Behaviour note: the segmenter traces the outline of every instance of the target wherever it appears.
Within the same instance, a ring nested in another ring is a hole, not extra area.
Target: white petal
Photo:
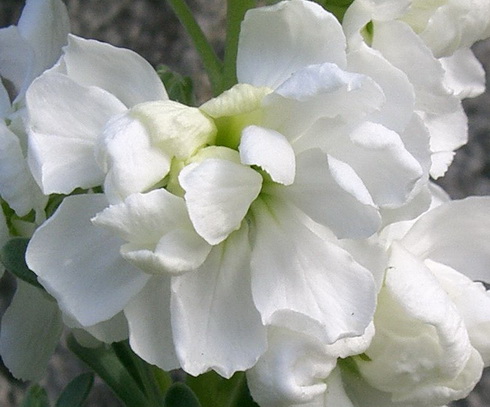
[[[110,202],[115,203],[122,201],[131,194],[146,191],[159,182],[166,176],[170,168],[171,157],[152,143],[151,136],[143,124],[126,113],[114,117],[108,122],[101,136],[97,141],[95,154],[97,161],[106,174],[104,185],[104,191],[107,195]]]
[[[130,345],[133,351],[146,361],[159,367],[165,370],[172,370],[180,367],[175,351],[172,335],[170,307],[170,300],[171,296],[170,287],[170,278],[166,276],[160,276],[150,279],[148,283],[128,304],[125,308],[125,314],[128,320],[130,331]]]
[[[426,259],[425,264],[434,274],[450,298],[454,303],[463,319],[472,345],[481,355],[486,366],[490,366],[490,344],[488,340],[490,336],[490,294],[481,283],[473,281],[462,274],[445,265]]]
[[[324,402],[323,406],[348,407],[355,407],[351,398],[351,394],[347,392],[343,384],[343,380],[345,376],[341,374],[341,370],[337,368],[333,370],[326,381],[327,389],[325,396]],[[379,404],[374,404],[378,407],[384,407]]]
[[[470,97],[475,97],[481,94],[485,91],[485,72],[482,66],[473,53],[471,49],[466,48],[458,50],[449,57],[441,58],[440,61],[445,71],[445,83],[448,88],[452,90],[457,97],[462,99]]]
[[[292,314],[302,314],[318,322],[324,329],[322,340],[331,343],[342,337],[361,335],[372,318],[375,304],[375,288],[371,273],[354,261],[348,253],[335,244],[321,237],[306,226],[294,211],[282,206],[278,199],[268,198],[265,202],[258,200],[252,207],[252,213],[256,234],[252,256],[252,289],[255,303],[261,314],[264,324],[276,324],[294,329]]]
[[[238,370],[246,370],[255,364],[258,358],[266,350],[266,333],[252,299],[250,284],[250,247],[247,227],[242,227],[239,231],[231,235],[226,241],[213,249],[205,263],[196,271],[172,278],[172,325],[177,352],[184,370],[193,375],[200,374],[212,369],[228,379]]]
[[[83,328],[87,331],[97,339],[105,343],[112,343],[121,341],[127,339],[129,335],[128,328],[128,323],[123,313],[121,312],[110,319],[106,321],[101,322],[95,325]]]
[[[399,132],[403,131],[410,121],[413,114],[415,99],[414,91],[413,87],[405,74],[390,63],[377,51],[364,44],[358,50],[348,53],[348,69],[352,71],[367,75],[375,81],[381,88],[385,97],[385,102],[378,112],[374,112],[370,119],[372,121],[377,122],[395,131]]]
[[[56,213],[35,232],[29,244],[26,254],[27,265],[38,275],[40,281],[50,294],[56,298],[61,309],[84,326],[90,326],[110,318],[122,310],[127,303],[144,285],[150,276],[136,269],[122,258],[118,251],[123,241],[91,223],[90,219],[108,205],[104,195],[76,195],[65,198]]]
[[[275,91],[264,98],[265,113],[264,126],[272,128],[284,135],[288,138],[296,152],[295,140],[317,120],[324,117],[342,119],[351,123],[356,121],[379,108],[385,100],[380,88],[368,76],[344,71],[334,64],[326,63],[320,65],[309,66],[296,72]],[[321,144],[321,139],[315,141]]]
[[[32,49],[24,38],[20,34],[18,28],[14,26],[0,29],[0,74],[2,81],[6,86],[12,103],[19,94],[23,94],[31,81],[32,69],[32,65],[35,57]]]
[[[394,65],[406,73],[416,92],[416,110],[420,111],[425,124],[428,128],[431,136],[431,152],[452,151],[464,144],[467,140],[466,117],[462,109],[460,101],[444,84],[445,72],[440,62],[435,58],[430,50],[424,45],[419,37],[406,25],[400,22],[387,22],[375,25],[373,46],[381,51],[386,58]],[[417,64],[410,63],[411,60],[417,60]]]
[[[299,154],[297,158],[297,171],[295,183],[286,188],[274,188],[273,193],[294,204],[314,220],[332,229],[336,236],[340,238],[364,238],[373,234],[380,227],[380,216],[365,186],[355,172],[346,164],[327,156],[317,149],[312,149]],[[266,186],[267,192],[272,188]]]
[[[128,324],[123,312],[120,312],[110,319],[91,326],[87,326],[83,327],[80,323],[68,315],[63,313],[63,321],[66,326],[72,329],[74,335],[78,342],[84,346],[91,347],[95,347],[100,346],[100,342],[106,343],[108,344],[128,339],[129,333],[128,328]]]
[[[365,353],[371,359],[367,361],[359,359],[357,363],[362,375],[371,385],[379,390],[392,393],[392,401],[410,402],[416,405],[424,404],[438,406],[458,398],[465,397],[479,380],[483,365],[479,354],[471,347],[465,326],[458,312],[436,279],[423,263],[397,244],[392,244],[391,257],[383,288],[378,298],[378,306],[374,321],[376,329],[376,334],[370,346]]]
[[[26,216],[33,208],[38,209],[47,201],[47,197],[43,197],[39,188],[32,177],[23,154],[20,143],[19,138],[12,132],[0,121],[0,195],[19,216]]]
[[[166,152],[169,156],[181,159],[187,159],[196,153],[199,149],[206,145],[210,145],[214,144],[216,133],[216,127],[212,120],[196,108],[187,106],[177,102],[171,101],[159,101],[153,102],[141,103],[130,110],[130,115],[139,120],[146,128],[151,137],[152,142]]]
[[[94,148],[96,137],[101,133],[104,126],[111,117],[125,111],[125,107],[113,96],[99,88],[82,87],[65,76],[55,72],[48,72],[32,83],[26,96],[30,117],[29,164],[34,176],[44,193],[69,193],[76,187],[88,188],[102,184],[103,174],[95,161]]]
[[[134,194],[128,197],[123,203],[111,206],[98,214],[93,220],[95,224],[106,228],[118,235],[129,243],[122,246],[121,252],[123,257],[136,266],[149,273],[156,274],[170,273],[177,274],[195,269],[203,263],[212,247],[207,243],[195,232],[186,210],[184,200],[163,189],[158,189],[145,194]]]
[[[293,183],[295,175],[295,157],[293,149],[285,137],[281,134],[273,130],[257,126],[248,126],[243,130],[240,145],[239,144],[240,159],[243,164],[260,166],[263,169],[271,176],[272,180],[284,185],[289,185]]]
[[[425,125],[429,130],[431,138],[430,143],[431,150],[433,153],[432,157],[431,176],[435,178],[444,174],[452,160],[447,161],[453,157],[453,151],[467,143],[468,139],[468,119],[460,102],[452,110],[442,114],[420,114],[423,120]],[[442,169],[444,171],[441,175]]]
[[[190,164],[182,170],[179,176],[180,184],[185,191],[185,199],[190,218],[197,232],[201,236],[210,244],[214,245],[220,243],[232,232],[238,229],[251,204],[259,194],[262,183],[262,177],[255,171],[249,167],[229,161],[220,159],[207,159],[200,163]]]
[[[330,136],[331,141],[326,149],[333,157],[345,162],[354,169],[364,182],[375,203],[381,206],[395,207],[403,205],[409,198],[418,179],[423,175],[423,171],[418,161],[407,151],[398,134],[379,124],[369,122],[365,122],[352,130],[347,137],[345,133],[336,135],[336,137]]]
[[[416,92],[416,106],[422,110],[432,111],[444,109],[445,99],[450,95],[443,83],[444,71],[439,61],[435,58],[430,50],[407,24],[398,21],[376,22],[374,29],[373,47],[381,52],[386,59],[405,73],[414,87]],[[417,63],[409,63],[412,61],[417,61]],[[439,101],[439,106],[435,104]]]
[[[69,24],[69,16],[65,4],[59,0],[48,0],[44,1],[34,0],[27,0],[18,23],[19,32],[30,44],[35,53],[35,64],[33,68],[31,79],[32,80],[46,70],[54,65],[61,55],[62,48],[67,42],[67,37],[70,29]]]
[[[327,354],[326,348],[321,341],[302,333],[274,327],[270,327],[268,331],[268,349],[255,366],[247,372],[247,382],[254,400],[263,407],[295,406],[324,407],[323,401],[327,387],[325,381],[336,364],[336,357]]]
[[[327,62],[345,66],[345,39],[340,25],[334,16],[312,2],[297,0],[280,3],[270,7],[262,7],[248,11],[242,24],[239,41],[237,61],[237,74],[239,82],[260,86],[275,88],[287,79],[294,72],[309,65]]]
[[[133,51],[115,47],[109,44],[93,40],[88,40],[75,36],[69,35],[69,45],[65,48],[63,59],[66,65],[67,75],[82,86],[96,86],[112,94],[128,107],[144,102],[168,99],[166,91],[154,68],[143,58]]]
[[[17,280],[17,289],[11,304],[6,311],[2,319],[0,335],[0,353],[5,364],[16,378],[35,381],[40,379],[46,370],[48,362],[60,338],[62,327],[61,314],[55,301],[47,295],[42,290],[20,280]]]
[[[490,281],[490,271],[489,267],[490,261],[490,219],[488,215],[490,211],[490,197],[472,197],[463,200],[453,201],[444,204],[424,214],[414,225],[402,240],[403,245],[414,254],[422,259],[430,259],[447,265],[464,274],[473,280]]]

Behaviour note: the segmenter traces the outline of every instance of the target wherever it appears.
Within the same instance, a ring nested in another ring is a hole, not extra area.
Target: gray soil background
[[[194,81],[198,101],[202,102],[210,96],[208,81],[203,73],[201,65],[184,31],[163,0],[66,0],[72,24],[72,32],[86,38],[93,38],[131,49],[142,55],[154,66],[165,64],[182,74],[191,76]],[[458,152],[454,162],[447,174],[439,183],[455,200],[471,195],[490,195],[490,91],[477,98],[465,101],[464,105],[469,118],[470,142]],[[187,2],[194,11],[197,19],[218,53],[223,50],[225,0],[191,0]],[[72,378],[87,369],[71,355],[62,343],[53,357],[43,384],[47,387],[50,397],[53,402],[61,390]],[[19,407],[27,385],[9,378],[7,373],[1,368],[0,375],[0,407]],[[490,407],[490,371],[483,375],[481,382],[468,398],[452,403],[451,407]],[[86,407],[122,407],[122,405],[103,383],[97,380]],[[24,0],[0,0],[0,28],[17,22]],[[474,45],[474,50],[490,78],[490,39]],[[7,305],[14,288],[12,281],[4,277],[0,283],[0,314]],[[487,77],[487,89],[490,84]]]

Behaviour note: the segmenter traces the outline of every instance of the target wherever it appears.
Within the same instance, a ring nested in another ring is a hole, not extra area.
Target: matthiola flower
[[[338,238],[366,238],[381,226],[383,211],[404,207],[424,175],[423,161],[415,154],[397,132],[386,125],[389,121],[383,90],[369,76],[348,71],[343,31],[334,17],[312,2],[294,0],[248,12],[242,25],[237,59],[238,85],[195,109],[160,97],[122,106],[113,77],[120,75],[117,69],[106,72],[103,60],[87,57],[93,45],[72,38],[59,65],[33,83],[27,97],[31,121],[30,164],[43,191],[64,192],[103,184],[104,193],[66,197],[56,214],[35,233],[27,251],[27,262],[64,311],[85,327],[105,320],[123,310],[129,324],[131,347],[144,359],[167,370],[180,366],[193,375],[212,369],[225,376],[251,367],[266,348],[266,325],[271,324],[288,329],[303,329],[327,343],[364,333],[371,320],[375,301],[374,276],[339,245]],[[144,82],[136,74],[123,84],[136,93]],[[413,113],[411,103],[405,103],[406,129]],[[90,87],[91,69],[95,69],[96,87]],[[54,139],[60,147],[58,152],[52,149]]]
[[[272,338],[268,350],[248,374],[252,394],[261,406],[294,406],[305,405],[347,407],[358,405],[370,407],[423,406],[437,407],[466,396],[478,381],[483,367],[489,364],[488,330],[490,329],[489,294],[481,283],[472,280],[488,281],[489,241],[488,215],[490,200],[484,197],[442,203],[424,214],[407,228],[408,222],[392,225],[379,235],[378,243],[387,247],[386,272],[378,297],[377,309],[374,318],[374,336],[371,331],[362,336],[327,345],[316,338],[300,333],[270,328],[269,334]],[[358,350],[360,355],[345,359]]]
[[[368,47],[385,58],[408,78],[415,92],[415,109],[430,133],[430,144],[432,155],[431,175],[435,178],[443,176],[454,156],[454,150],[467,142],[467,119],[459,99],[476,96],[484,91],[484,72],[480,64],[468,48],[460,48],[449,56],[441,58],[424,41],[416,27],[409,24],[409,14],[428,12],[423,18],[430,23],[434,20],[428,16],[442,3],[439,11],[448,7],[450,2],[436,2],[422,7],[420,2],[413,2],[356,0],[348,10],[344,18],[343,24],[351,51],[364,51]],[[451,25],[450,16],[441,14],[441,20],[447,25]],[[484,10],[472,4],[471,8],[487,15]],[[448,14],[460,17],[459,12],[454,9]],[[437,37],[442,37],[449,30],[442,30]],[[412,60],[418,60],[415,65]]]
[[[0,29],[0,153],[0,195],[19,216],[23,216],[35,209],[41,217],[47,198],[43,195],[30,174],[25,157],[27,148],[26,132],[24,127],[25,113],[25,92],[32,81],[44,71],[54,65],[61,54],[61,48],[66,42],[69,29],[68,15],[64,3],[59,0],[28,0],[17,25]]]

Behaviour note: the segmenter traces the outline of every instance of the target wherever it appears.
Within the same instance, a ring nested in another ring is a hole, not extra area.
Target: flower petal
[[[4,123],[0,122],[0,195],[20,217],[27,215],[33,208],[38,209],[43,208],[48,198],[44,196],[35,182],[30,172],[22,151],[19,139]]]
[[[248,11],[242,23],[238,47],[237,64],[237,74],[239,83],[247,83],[257,86],[266,86],[274,89],[287,79],[294,72],[309,65],[327,62],[335,63],[342,67],[345,66],[345,39],[340,25],[334,16],[312,2],[297,0],[282,2],[270,7],[262,7]]]
[[[32,49],[24,38],[20,34],[18,28],[14,26],[0,29],[0,75],[12,102],[16,99],[19,94],[23,94],[31,81],[32,69],[32,64],[35,57]]]
[[[111,203],[117,203],[122,201],[131,194],[146,191],[163,179],[169,173],[171,157],[152,143],[151,136],[144,125],[138,120],[131,117],[128,112],[114,117],[108,122],[101,136],[97,141],[95,153],[97,161],[106,174],[104,185],[104,191]]]
[[[365,122],[353,129],[348,136],[351,141],[344,141],[339,137],[330,145],[329,154],[347,163],[359,174],[377,205],[388,207],[399,207],[408,201],[417,182],[424,174],[420,164],[406,149],[398,134],[378,124],[370,122]]]
[[[425,264],[434,274],[446,292],[457,308],[464,321],[472,345],[481,355],[486,366],[490,366],[490,344],[488,340],[490,336],[490,292],[486,290],[483,284],[479,282],[475,282],[451,268],[439,263],[426,259]]]
[[[325,394],[327,387],[325,380],[335,366],[337,358],[327,354],[326,348],[322,342],[315,338],[302,333],[270,326],[268,330],[268,349],[255,366],[247,372],[247,382],[254,400],[262,407],[292,406],[323,407]]]
[[[272,93],[264,97],[265,115],[263,125],[274,129],[287,137],[297,154],[296,140],[320,118],[328,118],[350,123],[354,123],[368,114],[380,108],[384,101],[384,96],[378,85],[368,77],[364,75],[344,71],[334,64],[326,63],[319,65],[309,66],[296,72]],[[321,142],[315,134],[316,143]]]
[[[365,186],[355,172],[346,164],[324,154],[318,149],[312,149],[299,154],[297,158],[297,171],[295,183],[286,188],[275,188],[265,187],[266,191],[271,191],[276,196],[293,203],[315,221],[330,228],[338,238],[365,238],[376,232],[380,225],[380,216]]]
[[[197,271],[172,278],[172,325],[177,352],[184,370],[193,375],[200,374],[212,369],[228,379],[238,370],[245,370],[254,365],[258,358],[266,350],[266,333],[252,299],[250,287],[250,246],[247,227],[243,226],[239,231],[233,234],[222,244],[213,248],[205,263]]]
[[[383,287],[379,296],[377,309],[374,319],[376,333],[370,346],[365,352],[369,360],[358,359],[357,364],[362,375],[370,385],[382,391],[392,393],[392,401],[409,402],[415,405],[421,404],[439,406],[458,398],[465,397],[478,381],[482,372],[483,364],[477,351],[471,346],[464,323],[455,307],[436,279],[425,265],[400,245],[394,242],[391,247],[391,255]]]
[[[87,40],[70,34],[68,46],[64,50],[63,60],[66,66],[67,74],[71,79],[83,86],[96,86],[107,91],[118,98],[128,108],[143,102],[169,99],[161,81],[153,68],[146,60],[136,53],[128,49],[114,47],[112,45],[94,40]]]
[[[77,341],[84,346],[91,347],[100,345],[100,341],[108,344],[128,339],[129,333],[128,328],[128,324],[123,312],[120,312],[110,319],[91,326],[83,326],[76,320],[66,314],[63,314],[63,321],[66,326],[72,329]]]
[[[23,38],[25,38],[35,52],[35,63],[32,68],[30,80],[32,80],[46,70],[54,65],[61,55],[62,48],[67,42],[67,37],[70,29],[69,16],[65,4],[59,0],[49,0],[43,1],[27,0],[18,23],[18,29]]]
[[[447,265],[469,277],[473,280],[490,281],[490,272],[489,268],[490,260],[490,219],[488,215],[490,211],[490,197],[471,197],[463,200],[457,200],[445,203],[423,215],[418,220],[402,240],[402,244],[412,253],[422,259],[429,259]]]
[[[167,276],[160,276],[151,278],[144,288],[129,302],[124,311],[129,323],[130,333],[130,345],[133,351],[146,361],[168,371],[180,367],[175,351],[171,326],[170,301],[171,296],[170,287],[170,278]]]
[[[197,233],[201,236],[210,244],[214,245],[220,243],[232,232],[238,229],[251,204],[259,194],[262,183],[262,177],[255,171],[249,167],[229,161],[220,159],[207,159],[202,162],[190,164],[182,170],[179,176],[180,183],[185,192],[185,199],[190,218]]]
[[[414,89],[407,77],[401,70],[395,67],[390,63],[377,51],[363,44],[359,49],[348,53],[348,70],[367,75],[375,81],[381,88],[385,97],[385,102],[379,111],[374,112],[370,118],[371,121],[377,122],[395,131],[400,132],[404,130],[412,118],[415,100]]]
[[[146,274],[136,269],[122,258],[118,251],[123,241],[91,223],[90,219],[108,205],[104,195],[91,194],[66,197],[56,213],[35,232],[29,244],[26,254],[27,264],[38,276],[41,283],[51,295],[57,299],[61,309],[84,326],[91,326],[112,317],[122,310],[127,303],[144,285],[149,278]]]
[[[289,185],[293,183],[295,175],[295,156],[292,147],[284,136],[274,130],[252,125],[247,127],[243,130],[240,145],[239,144],[240,159],[243,164],[260,166],[263,169],[271,176],[272,180],[284,185]]]
[[[163,189],[158,189],[145,194],[134,194],[128,197],[123,203],[111,206],[98,214],[93,220],[94,224],[108,229],[130,243],[122,246],[121,253],[124,258],[147,273],[157,274],[169,273],[176,274],[196,269],[204,262],[211,248],[195,231],[187,213],[184,200]]]
[[[439,59],[445,71],[445,83],[448,88],[452,90],[457,97],[461,99],[475,97],[481,95],[485,90],[485,72],[481,64],[469,48],[464,48],[458,50],[449,57]]]
[[[99,88],[80,86],[62,74],[49,71],[33,82],[27,93],[26,99],[30,117],[29,130],[29,164],[34,176],[44,193],[69,193],[77,187],[86,188],[101,185],[104,175],[95,161],[94,148],[96,138],[110,118],[126,110],[124,106],[113,96]]]
[[[261,313],[263,324],[276,324],[294,329],[294,326],[288,326],[292,313],[302,314],[318,322],[324,329],[322,340],[331,343],[342,337],[362,335],[372,317],[375,305],[375,287],[371,273],[354,261],[348,253],[335,244],[313,232],[294,211],[282,205],[278,199],[267,198],[267,201],[257,200],[252,207],[253,224],[255,228],[255,240],[252,256],[252,290],[255,304]]]
[[[17,379],[38,381],[46,370],[48,362],[53,353],[60,338],[63,326],[59,309],[55,301],[40,289],[17,279],[17,289],[11,304],[6,311],[2,319],[0,335],[0,353],[5,364]]]

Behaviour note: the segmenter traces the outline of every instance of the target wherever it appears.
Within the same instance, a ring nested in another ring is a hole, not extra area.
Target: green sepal
[[[36,274],[29,269],[25,260],[25,255],[29,241],[29,239],[17,237],[8,241],[0,250],[0,260],[5,268],[7,270],[20,279],[34,286],[44,290],[44,289],[38,282]]]
[[[32,386],[28,389],[20,407],[50,407],[50,405],[46,390],[42,387],[36,384]]]
[[[226,379],[211,371],[196,377],[188,376],[186,382],[199,399],[203,407],[258,407],[251,397],[246,381],[246,376],[244,372],[236,372],[230,379]]]
[[[82,407],[88,396],[92,388],[94,381],[94,373],[83,373],[72,380],[66,387],[61,394],[56,403],[56,407]]]
[[[165,396],[164,401],[164,407],[202,407],[198,399],[192,390],[186,385],[182,383],[174,383],[168,390]]]
[[[126,369],[117,356],[112,348],[106,345],[102,345],[96,348],[87,348],[80,345],[72,334],[67,339],[68,347],[75,355],[92,369],[113,391],[124,403],[128,407],[133,407],[152,406],[141,390],[138,384],[130,373]]]
[[[190,77],[180,75],[180,74],[173,71],[166,65],[161,65],[157,67],[157,72],[167,91],[168,96],[171,100],[179,102],[192,107],[195,103],[193,91],[193,84]]]

